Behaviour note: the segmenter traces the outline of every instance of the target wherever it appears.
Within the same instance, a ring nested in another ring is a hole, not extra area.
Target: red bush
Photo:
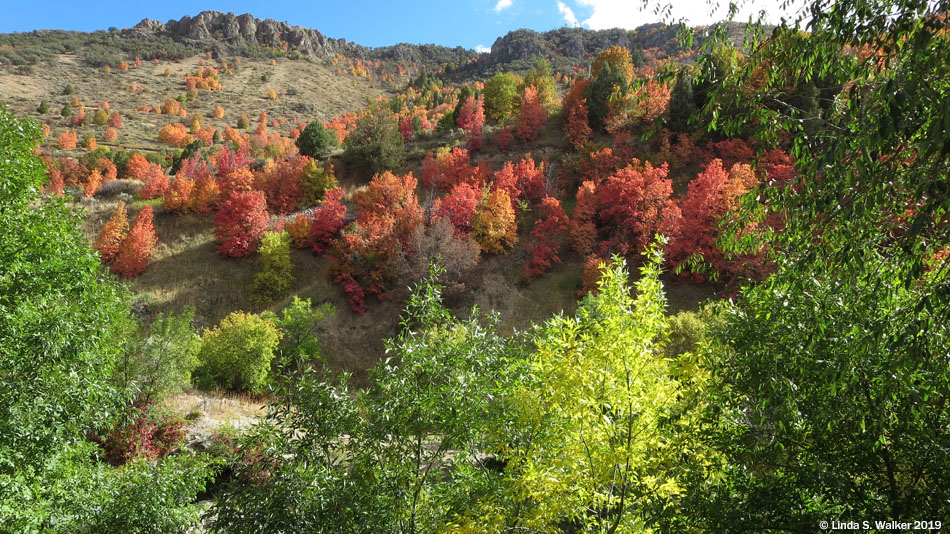
[[[158,165],[149,165],[144,182],[144,185],[139,192],[139,196],[144,199],[152,199],[164,196],[169,186],[168,177]]]
[[[112,272],[125,277],[134,277],[140,275],[147,266],[158,240],[155,234],[153,223],[153,210],[151,206],[146,206],[138,214],[127,236],[123,241],[115,262],[112,266]]]
[[[530,85],[525,88],[521,103],[520,113],[517,122],[515,130],[515,137],[522,140],[529,141],[539,138],[547,118],[547,114],[538,97],[537,89]]]
[[[302,188],[301,177],[310,158],[298,155],[276,162],[269,163],[259,176],[258,187],[265,193],[269,209],[273,212],[286,215],[295,211],[302,202]]]
[[[102,228],[99,233],[95,248],[99,251],[102,262],[107,265],[111,265],[117,256],[124,241],[129,232],[130,228],[127,218],[127,213],[124,201],[120,201],[110,218]]]
[[[417,182],[411,172],[401,177],[387,171],[381,175],[376,175],[365,190],[355,196],[356,203],[360,211],[357,217],[358,222],[363,225],[373,217],[391,217],[394,223],[393,234],[403,246],[407,245],[415,229],[422,221],[422,211],[415,193]]]
[[[104,448],[106,458],[113,466],[121,466],[134,459],[142,458],[150,460],[166,456],[178,448],[186,435],[181,420],[159,417],[150,411],[150,404],[135,405],[133,415],[130,420],[116,424],[102,435],[94,434],[89,438]]]
[[[343,190],[339,188],[333,188],[326,192],[322,203],[319,208],[314,210],[313,219],[310,230],[309,239],[314,251],[319,254],[324,254],[336,239],[344,225],[346,208],[341,202],[343,195]]]
[[[148,169],[151,164],[145,157],[140,154],[133,154],[126,165],[124,178],[129,179],[143,181],[148,177]]]
[[[507,151],[510,144],[514,138],[511,127],[507,127],[499,130],[497,134],[496,141],[499,150],[503,151]]]
[[[469,150],[456,147],[451,150],[441,149],[435,153],[429,152],[423,161],[422,180],[425,187],[441,192],[449,190],[461,183],[469,183],[478,187],[487,176],[484,167],[469,165]]]
[[[163,195],[163,208],[167,211],[181,215],[183,215],[191,211],[193,207],[192,202],[195,182],[194,181],[179,174],[175,176],[167,186]]]
[[[548,271],[554,263],[560,263],[559,254],[564,235],[568,231],[569,221],[559,201],[555,197],[545,196],[540,205],[541,217],[536,221],[535,226],[531,233],[532,240],[525,251],[531,256],[525,268],[525,274],[530,278],[539,277]]]
[[[459,183],[442,199],[436,199],[432,208],[432,218],[448,217],[455,228],[455,235],[460,236],[468,235],[471,231],[471,223],[482,195],[480,190],[467,183]]]
[[[214,217],[214,233],[219,242],[217,246],[218,253],[224,257],[238,257],[247,256],[255,252],[262,236],[267,230],[269,222],[265,195],[259,191],[232,191],[225,199],[221,208]]]
[[[641,254],[658,233],[675,239],[681,220],[680,209],[671,198],[672,190],[672,181],[666,178],[669,169],[665,163],[659,167],[653,167],[648,163],[641,165],[635,159],[633,164],[615,173],[596,189],[601,221],[614,227],[613,242],[623,254]]]

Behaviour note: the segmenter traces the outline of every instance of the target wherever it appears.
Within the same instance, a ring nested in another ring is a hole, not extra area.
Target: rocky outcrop
[[[301,27],[270,19],[258,19],[249,14],[238,15],[213,11],[204,11],[193,17],[187,16],[166,23],[145,19],[131,29],[126,31],[127,36],[147,38],[152,35],[166,35],[182,43],[223,53],[231,53],[249,46],[261,46],[295,51],[316,58],[328,58],[338,54],[361,59],[385,59],[403,62],[425,63],[464,62],[476,56],[476,52],[459,47],[454,49],[440,46],[403,44],[373,49],[350,43],[343,39],[328,38],[315,29]]]

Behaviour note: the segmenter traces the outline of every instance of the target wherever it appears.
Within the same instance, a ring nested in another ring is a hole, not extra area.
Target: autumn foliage
[[[496,189],[481,199],[475,215],[472,220],[472,234],[476,241],[484,252],[495,254],[503,254],[514,245],[517,240],[517,228],[515,211],[512,206],[512,201],[507,191],[503,189]]]
[[[346,206],[341,203],[344,192],[339,188],[333,188],[326,192],[322,203],[319,208],[314,210],[309,236],[309,241],[314,251],[319,254],[325,253],[339,234],[344,225],[346,210]]]
[[[472,230],[472,222],[482,195],[481,191],[470,184],[464,182],[455,186],[444,198],[435,200],[432,209],[432,219],[447,217],[454,226],[456,236],[467,236]]]
[[[483,183],[488,175],[488,168],[483,166],[472,166],[469,162],[469,150],[457,147],[450,150],[446,148],[441,148],[434,153],[428,153],[423,161],[422,180],[425,187],[439,191],[447,191],[461,183],[468,183],[477,187]]]
[[[547,112],[543,107],[538,97],[537,89],[533,86],[527,86],[524,91],[521,103],[520,111],[515,129],[515,137],[521,140],[530,141],[539,138],[547,117]]]
[[[680,209],[672,199],[672,182],[667,177],[669,167],[665,164],[655,168],[649,162],[642,164],[635,159],[632,164],[618,171],[596,188],[600,220],[613,229],[610,236],[612,244],[623,254],[633,254],[643,252],[653,240],[656,233],[674,238],[679,230],[681,216]]]
[[[77,147],[78,139],[77,134],[71,130],[67,130],[60,134],[57,138],[57,148],[64,150],[68,150],[73,149]]]
[[[146,206],[138,214],[128,234],[123,241],[114,263],[111,267],[112,271],[121,276],[130,278],[140,275],[148,265],[158,240],[155,234],[153,223],[153,210],[151,206]]]
[[[130,229],[127,217],[127,213],[124,201],[120,201],[110,218],[102,228],[99,233],[95,248],[99,251],[103,263],[110,266],[115,260],[121,248],[123,241],[128,234]]]
[[[257,191],[233,191],[225,198],[220,210],[214,215],[214,234],[218,240],[217,251],[223,257],[238,257],[247,256],[255,252],[262,236],[268,230],[269,218],[266,207],[266,198],[263,192]]]
[[[524,270],[526,276],[530,278],[539,277],[548,271],[554,263],[561,263],[559,255],[565,235],[569,227],[569,220],[559,201],[555,197],[545,196],[540,203],[541,215],[531,233],[531,241],[525,251],[531,256]]]

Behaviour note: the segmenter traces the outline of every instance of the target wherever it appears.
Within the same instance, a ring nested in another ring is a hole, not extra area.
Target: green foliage
[[[605,131],[605,121],[610,111],[611,102],[616,100],[626,94],[627,89],[627,81],[622,71],[618,69],[612,69],[610,65],[605,62],[597,77],[589,84],[589,93],[587,97],[588,115],[590,127],[596,131]]]
[[[81,222],[58,197],[40,203],[38,196],[46,179],[44,163],[32,153],[41,136],[34,122],[17,120],[0,106],[0,219],[0,374],[0,525],[12,532],[35,532],[44,527],[58,502],[71,499],[86,457],[76,451],[86,430],[104,421],[117,405],[116,395],[108,383],[116,354],[120,351],[120,324],[129,313],[125,292],[104,275],[98,257],[80,231]]]
[[[46,114],[49,110],[49,106],[48,102],[44,99],[45,100],[42,100],[37,109],[37,113],[42,114]]]
[[[199,154],[201,149],[204,145],[200,140],[196,140],[189,144],[181,151],[175,154],[169,173],[171,175],[176,175],[181,168],[182,162]],[[165,166],[164,155],[156,152],[150,152],[144,156],[149,162],[155,163],[163,167]],[[156,160],[149,158],[150,156],[161,159]]]
[[[215,384],[227,390],[260,393],[267,387],[272,361],[282,335],[273,319],[243,312],[237,311],[224,318],[215,329],[207,329],[203,332],[198,357],[201,366],[196,370],[199,386],[212,388]]]
[[[266,484],[231,484],[215,504],[215,532],[435,532],[463,513],[483,489],[504,478],[480,459],[490,434],[488,421],[501,414],[500,395],[523,357],[523,346],[516,339],[500,337],[494,330],[494,322],[484,328],[476,316],[464,322],[453,318],[440,302],[440,288],[433,284],[437,271],[412,293],[400,335],[386,343],[389,357],[374,369],[374,386],[357,396],[347,389],[347,375],[334,379],[308,366],[296,374],[284,373],[274,388],[276,400],[270,407],[266,420],[242,446],[242,452],[258,456],[254,463],[238,467],[238,479],[266,480]]]
[[[300,154],[311,157],[318,157],[327,153],[338,146],[338,142],[337,137],[334,131],[326,129],[320,120],[317,119],[310,122],[300,134],[296,141],[297,146]]]
[[[67,84],[64,88],[62,92],[62,95],[70,95],[76,93],[75,89],[71,84]]]
[[[537,59],[530,72],[525,75],[519,87],[519,97],[523,92],[525,87],[534,86],[538,92],[538,98],[544,108],[550,108],[556,103],[557,97],[554,81],[550,66],[547,60],[542,57]]]
[[[741,207],[739,222],[760,221],[766,212],[753,206],[758,199],[776,213],[786,214],[781,233],[764,236],[778,268],[766,282],[744,290],[714,335],[718,345],[711,367],[715,370],[709,439],[718,441],[724,454],[722,473],[714,482],[696,480],[705,498],[696,498],[695,523],[706,530],[726,532],[779,529],[812,530],[818,521],[832,517],[945,517],[949,511],[950,377],[947,362],[950,316],[950,270],[941,255],[950,245],[950,227],[945,223],[950,204],[944,169],[950,165],[950,142],[941,133],[950,122],[950,109],[940,104],[950,96],[950,67],[945,60],[950,51],[944,19],[923,2],[815,3],[809,10],[809,38],[781,40],[783,47],[766,46],[732,71],[726,69],[723,84],[704,95],[714,119],[711,126],[728,134],[751,129],[764,144],[790,136],[795,163],[796,181],[760,188]],[[852,82],[829,113],[810,125],[800,110],[776,104],[794,73],[801,73],[806,83],[816,70]],[[733,229],[730,250],[741,251],[762,244],[763,236]],[[757,89],[742,100],[733,99],[734,88],[754,84]],[[778,28],[777,34],[798,29],[800,20],[791,28]],[[842,55],[844,49],[865,51]]]
[[[622,259],[616,258],[599,283],[599,293],[587,296],[573,317],[554,317],[536,333],[536,351],[531,359],[531,388],[513,399],[511,418],[523,423],[503,449],[516,486],[530,488],[516,496],[521,523],[538,529],[569,518],[583,532],[645,531],[653,527],[673,511],[682,492],[681,479],[693,462],[703,456],[704,447],[695,441],[695,408],[686,383],[672,377],[671,364],[663,351],[668,329],[664,312],[665,301],[658,273],[663,256],[653,249],[636,285],[636,298],[630,298]]]
[[[304,364],[319,361],[321,354],[320,344],[316,334],[318,323],[334,314],[335,310],[330,303],[325,303],[314,309],[309,298],[302,300],[294,296],[292,302],[282,310],[278,325],[283,333],[282,339],[279,350],[281,364],[286,367],[297,368]]]
[[[242,115],[238,120],[236,126],[239,129],[248,129],[249,127],[249,120],[247,116],[246,115]]]
[[[521,93],[519,89],[521,81],[518,76],[511,73],[499,73],[485,81],[483,93],[484,97],[484,106],[486,117],[490,121],[497,124],[506,122],[516,116],[520,105]]]
[[[441,117],[437,123],[436,129],[437,133],[443,135],[447,134],[457,127],[456,122],[456,117],[454,111],[448,111]]]
[[[199,339],[192,326],[195,310],[189,307],[178,314],[160,314],[152,323],[139,325],[130,334],[124,350],[117,359],[113,379],[119,389],[137,392],[138,401],[147,402],[159,401],[168,396],[179,392],[191,383],[191,374],[198,364],[196,355]]]
[[[338,185],[332,164],[327,164],[325,167],[314,160],[310,160],[306,164],[301,175],[301,185],[303,192],[303,200],[304,206],[309,207],[315,206],[322,202],[327,191],[337,187]]]
[[[72,116],[73,115],[73,111],[72,107],[70,103],[66,103],[63,107],[60,112],[60,115],[64,118],[68,118]]]
[[[398,121],[386,109],[378,108],[359,120],[355,130],[347,136],[344,142],[343,160],[351,165],[366,168],[374,174],[394,169],[401,165],[405,158],[406,148],[398,127]]]
[[[676,77],[676,81],[671,92],[669,107],[669,115],[668,124],[671,130],[678,132],[686,132],[691,131],[689,123],[692,116],[696,113],[697,109],[694,102],[693,87],[693,81],[688,71],[681,69]]]
[[[197,494],[203,491],[214,473],[213,466],[206,458],[189,454],[167,456],[153,464],[144,459],[103,474],[102,485],[96,488],[97,506],[82,511],[91,517],[78,525],[83,532],[119,532],[133,534],[143,534],[190,533],[199,527],[201,506],[195,502]]]
[[[290,256],[290,242],[289,233],[285,232],[267,232],[262,238],[258,249],[261,256],[261,269],[256,275],[250,289],[249,301],[254,304],[263,305],[271,303],[283,297],[289,288],[293,280]]]

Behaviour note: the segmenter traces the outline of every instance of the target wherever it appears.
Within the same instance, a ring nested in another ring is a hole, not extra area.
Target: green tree
[[[256,275],[250,289],[249,302],[261,305],[272,303],[282,297],[288,290],[293,280],[290,256],[290,241],[289,234],[285,232],[267,232],[262,238],[258,249],[261,257],[261,269]]]
[[[606,126],[605,122],[610,111],[611,103],[623,97],[627,91],[627,82],[621,70],[614,70],[609,63],[605,63],[600,70],[598,76],[590,83],[587,97],[588,117],[592,130],[604,132]]]
[[[483,93],[485,114],[489,121],[496,124],[503,123],[515,117],[520,105],[521,93],[519,89],[521,81],[518,76],[511,73],[498,73],[485,81]]]
[[[42,100],[37,109],[37,113],[42,114],[46,114],[49,110],[49,105],[47,101],[46,100]]]
[[[282,333],[278,328],[274,320],[268,317],[236,311],[221,321],[217,327],[205,330],[202,335],[198,357],[201,364],[196,373],[199,384],[205,387],[212,387],[216,385],[228,390],[262,393],[268,382],[271,367]]]
[[[154,402],[179,392],[191,383],[191,373],[199,363],[196,356],[199,339],[192,325],[194,318],[194,308],[188,307],[178,314],[161,314],[149,325],[138,325],[129,336],[125,348],[117,360],[113,378],[117,386],[124,390],[135,391],[140,402]]]
[[[372,387],[356,395],[347,387],[348,375],[335,378],[309,365],[296,373],[282,372],[274,388],[275,399],[265,421],[241,447],[261,458],[256,464],[239,466],[236,479],[254,479],[266,472],[266,484],[230,484],[215,505],[215,532],[384,532],[411,533],[436,531],[465,513],[471,503],[505,478],[482,458],[492,427],[486,423],[502,411],[501,392],[524,353],[520,340],[498,336],[491,321],[486,328],[474,313],[472,320],[455,320],[441,303],[437,269],[427,282],[414,290],[401,324],[401,334],[386,343],[389,357],[374,368]]]
[[[308,123],[295,142],[300,154],[313,158],[322,156],[338,146],[338,140],[335,132],[331,130],[326,129],[320,120],[316,119]]]
[[[687,132],[691,131],[689,123],[691,117],[695,114],[697,110],[695,106],[693,92],[693,81],[689,72],[685,69],[681,69],[677,74],[675,83],[671,92],[669,107],[669,118],[668,123],[671,130],[678,132]]]
[[[557,316],[545,323],[535,334],[536,352],[531,356],[528,387],[512,398],[510,418],[522,422],[501,447],[516,488],[524,488],[515,495],[517,517],[509,517],[509,523],[540,530],[569,519],[578,532],[630,532],[651,530],[674,509],[683,491],[682,478],[701,461],[705,447],[697,441],[696,408],[688,381],[676,376],[676,360],[666,358],[664,346],[669,331],[664,311],[665,299],[659,277],[662,255],[655,249],[647,252],[650,259],[641,269],[634,299],[630,295],[623,259],[616,258],[599,282],[599,292],[587,296],[573,317]]]
[[[323,201],[325,193],[329,190],[338,187],[333,165],[328,163],[324,166],[320,164],[315,160],[312,159],[305,164],[301,177],[301,182],[303,193],[304,205],[307,207],[315,206]]]
[[[394,169],[402,164],[405,158],[405,145],[398,128],[398,121],[386,110],[382,108],[377,108],[369,114],[359,119],[355,130],[348,135],[344,141],[344,161],[354,166],[366,168],[371,172],[375,174]]]
[[[950,269],[943,256],[950,245],[950,227],[945,223],[950,201],[944,170],[950,165],[950,143],[942,132],[950,122],[950,107],[938,104],[950,97],[950,68],[945,59],[950,54],[942,3],[888,2],[815,3],[808,9],[810,38],[793,40],[777,54],[753,55],[708,98],[716,100],[732,88],[755,83],[758,90],[741,100],[738,118],[711,123],[726,135],[750,128],[764,143],[790,135],[797,183],[768,185],[751,194],[742,208],[740,221],[760,220],[764,210],[753,206],[756,195],[771,211],[786,215],[780,232],[765,235],[778,269],[766,282],[743,290],[715,336],[719,345],[710,366],[716,368],[711,433],[724,452],[723,475],[697,483],[696,524],[718,532],[814,530],[819,521],[834,517],[945,517],[950,511],[950,432],[950,373],[948,369],[950,310]],[[761,73],[806,68],[827,72],[835,68],[850,84],[838,105],[811,130],[800,117],[772,104],[785,90],[785,78],[761,77]],[[737,251],[763,242],[755,233],[736,232],[730,246]],[[800,19],[784,30],[802,27]],[[861,52],[841,56],[844,49]]]
[[[537,89],[539,100],[544,107],[549,109],[555,105],[557,98],[554,81],[550,66],[547,60],[543,58],[538,58],[530,72],[525,75],[519,87],[519,97],[523,92],[525,87],[533,86]]]
[[[0,525],[9,532],[35,532],[49,527],[51,521],[66,521],[60,505],[79,496],[76,491],[77,476],[82,477],[88,457],[83,454],[84,431],[103,423],[118,406],[116,392],[108,385],[115,358],[121,347],[121,324],[129,314],[126,293],[103,272],[98,257],[80,231],[81,221],[60,199],[38,200],[46,178],[44,164],[33,152],[42,136],[34,122],[17,119],[0,106],[0,174],[4,179],[0,192],[0,360]]]

